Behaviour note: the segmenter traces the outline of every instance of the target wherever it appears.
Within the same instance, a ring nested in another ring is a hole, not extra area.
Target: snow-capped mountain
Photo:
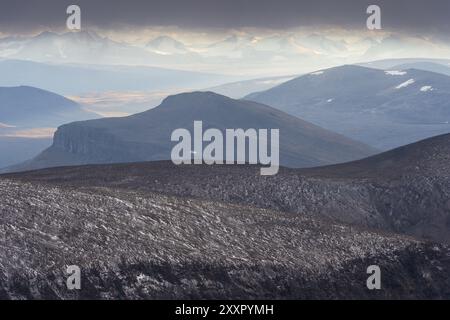
[[[327,68],[338,65],[396,57],[400,58],[414,56],[442,57],[450,55],[450,48],[444,44],[435,44],[424,38],[414,38],[396,34],[347,36],[339,33],[295,30],[284,32],[273,32],[259,33],[254,31],[236,30],[226,33],[221,38],[216,36],[203,38],[200,33],[198,39],[190,34],[186,35],[181,32],[170,36],[162,32],[150,41],[147,36],[135,37],[108,35],[100,35],[93,31],[89,31],[59,33],[51,32],[43,32],[35,36],[10,36],[0,40],[0,58],[9,59],[20,59],[40,62],[63,63],[140,65],[188,70],[199,70],[214,73],[224,73],[245,74],[250,77],[262,77],[295,73],[299,74],[310,72],[315,69]]]
[[[150,41],[146,44],[146,48],[151,51],[160,54],[165,55],[180,54],[184,54],[190,52],[189,50],[183,43],[168,36],[160,36]]]
[[[46,31],[32,37],[21,38],[13,41],[8,40],[4,42],[8,44],[1,52],[3,58],[29,60],[41,62],[62,63],[106,64],[140,64],[144,65],[155,64],[163,64],[169,62],[160,54],[156,54],[139,47],[114,41],[106,37],[103,37],[92,31],[68,32],[60,34]]]

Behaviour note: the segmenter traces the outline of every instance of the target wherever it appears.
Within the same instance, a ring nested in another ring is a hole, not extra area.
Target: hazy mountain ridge
[[[0,87],[0,118],[2,122],[7,123],[16,127],[56,127],[68,121],[85,120],[99,117],[98,115],[84,110],[79,104],[64,97],[45,90],[27,86],[22,86],[18,87]]]
[[[34,157],[51,145],[51,137],[56,127],[64,123],[80,120],[99,118],[99,115],[85,110],[81,105],[69,99],[51,92],[36,88],[27,86],[22,86],[18,87],[0,87],[0,168],[17,164]]]
[[[183,87],[196,87],[200,88],[208,86],[221,84],[225,82],[233,81],[237,77],[230,77],[222,75],[145,66],[106,65],[42,63],[38,62],[18,60],[0,60],[0,73],[4,75],[0,80],[0,86],[14,86],[25,85],[37,87],[61,94],[77,94],[108,91],[141,91],[171,89]]]
[[[251,93],[263,91],[267,90],[280,84],[290,80],[296,76],[278,76],[276,77],[270,77],[247,80],[229,83],[223,84],[222,85],[210,88],[206,91],[211,91],[219,94],[227,96],[234,99],[239,99],[244,97]]]

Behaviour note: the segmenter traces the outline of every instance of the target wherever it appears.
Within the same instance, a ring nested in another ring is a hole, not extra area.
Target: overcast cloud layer
[[[0,11],[0,33],[22,33],[44,28],[62,29],[65,25],[65,10],[69,4],[77,4],[81,6],[85,26],[101,28],[120,28],[125,25],[131,27],[172,26],[195,29],[258,27],[280,29],[307,26],[335,25],[346,28],[364,29],[366,17],[365,11],[369,4],[379,4],[382,9],[384,28],[399,31],[421,32],[436,36],[444,36],[450,32],[450,1],[446,0],[377,0],[316,0],[312,1],[294,0],[166,0],[160,1],[130,0],[126,1],[108,0],[41,0],[37,1],[25,0],[1,0]]]

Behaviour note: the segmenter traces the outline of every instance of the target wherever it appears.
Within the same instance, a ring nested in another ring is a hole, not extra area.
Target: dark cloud
[[[344,27],[364,29],[366,17],[365,11],[369,4],[381,5],[383,17],[383,26],[388,29],[398,29],[404,31],[421,31],[442,34],[450,33],[450,0],[444,0],[338,0],[242,0],[238,1],[228,0],[165,0],[159,1],[129,0],[125,1],[109,0],[41,0],[37,1],[27,0],[2,0],[0,6],[0,32],[22,32],[44,27],[59,29],[64,28],[66,19],[65,10],[69,4],[78,4],[82,9],[83,22],[85,26],[93,26],[103,28],[118,28],[125,25],[132,26],[156,26],[173,25],[193,29],[254,27],[277,28],[286,28],[302,26],[338,25]]]

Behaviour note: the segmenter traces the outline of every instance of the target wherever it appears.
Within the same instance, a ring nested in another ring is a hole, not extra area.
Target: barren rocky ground
[[[0,299],[43,299],[95,298],[108,299],[193,298],[338,299],[407,298],[450,299],[450,248],[447,243],[449,238],[449,136],[442,136],[358,162],[330,167],[304,170],[282,169],[277,176],[263,178],[255,166],[174,166],[167,162],[146,163],[57,168],[18,174],[0,176]],[[67,265],[79,265],[82,270],[82,290],[68,291],[65,284]],[[366,288],[367,266],[379,265],[382,271],[382,290],[371,291]]]
[[[261,176],[258,167],[254,166],[221,165],[209,166],[190,165],[176,166],[169,161],[161,162],[57,168],[26,173],[9,175],[9,177],[23,181],[36,181],[85,189],[89,187],[109,188],[138,191],[143,193],[152,192],[176,196],[247,205],[274,210],[323,218],[342,223],[356,225],[374,229],[406,234],[434,241],[450,243],[450,135],[443,135],[362,160],[340,165],[307,169],[292,169],[282,168],[276,176]]]
[[[342,225],[326,223],[303,216],[244,206],[172,197],[149,193],[144,198],[138,193],[110,189],[85,192],[63,187],[51,187],[33,183],[24,183],[0,179],[1,198],[0,205],[1,218],[0,259],[0,297],[9,299],[80,298],[132,299],[139,298],[421,298],[449,298],[450,247],[443,245],[425,243],[403,236],[376,233]],[[65,289],[66,266],[75,264],[82,268],[82,290],[73,292]],[[377,263],[383,270],[382,291],[371,291],[366,288],[366,267]]]

